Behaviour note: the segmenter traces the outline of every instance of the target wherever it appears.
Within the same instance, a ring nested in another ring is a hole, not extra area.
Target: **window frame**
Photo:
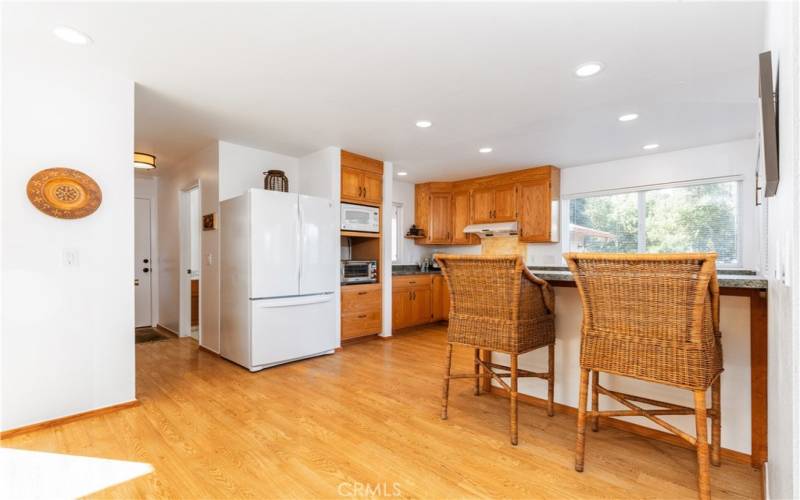
[[[403,260],[403,247],[402,243],[403,239],[403,203],[399,202],[392,202],[392,212],[390,220],[390,226],[392,219],[396,218],[397,222],[395,230],[391,231],[393,235],[391,237],[397,241],[397,260],[392,260],[392,264],[400,264]],[[391,241],[389,245],[393,245],[393,241]],[[391,252],[391,246],[390,247]]]
[[[737,213],[736,220],[737,242],[736,240],[737,260],[733,263],[717,263],[717,268],[732,269],[742,269],[744,264],[744,250],[742,229],[744,201],[744,178],[740,175],[698,179],[696,180],[654,184],[608,190],[575,193],[562,197],[562,234],[566,236],[561,241],[562,252],[571,252],[570,245],[570,201],[577,199],[635,193],[638,195],[638,252],[647,253],[641,249],[646,248],[646,192],[667,189],[701,185],[733,182],[737,183],[736,209]]]

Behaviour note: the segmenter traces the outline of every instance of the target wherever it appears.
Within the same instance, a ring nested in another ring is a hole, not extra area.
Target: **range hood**
[[[464,233],[469,234],[476,234],[482,238],[487,237],[516,235],[518,232],[518,225],[516,221],[510,222],[491,223],[483,224],[475,224],[469,225],[464,228]]]

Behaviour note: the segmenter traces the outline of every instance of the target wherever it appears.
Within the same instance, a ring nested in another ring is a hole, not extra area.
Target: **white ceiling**
[[[59,58],[88,58],[136,81],[136,149],[157,154],[164,169],[215,138],[300,157],[330,144],[394,162],[397,169],[409,171],[408,181],[460,178],[544,163],[565,167],[643,154],[642,144],[661,143],[660,152],[754,136],[757,109],[756,62],[762,45],[763,5],[758,3],[488,3],[212,4],[208,3],[62,4],[5,4],[4,36],[24,38],[28,48]],[[89,34],[95,42],[87,47],[68,46],[51,35],[52,27],[66,24]],[[585,61],[603,61],[606,70],[593,78],[577,79],[573,68]],[[639,112],[640,120],[620,124],[618,114]],[[432,120],[433,127],[421,130],[413,125],[418,118]],[[491,145],[495,152],[484,156],[476,150]]]

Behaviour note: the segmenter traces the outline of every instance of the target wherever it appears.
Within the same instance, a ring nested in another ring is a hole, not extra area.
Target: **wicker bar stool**
[[[722,371],[722,352],[719,328],[719,290],[715,266],[716,254],[611,254],[567,253],[565,258],[575,279],[583,306],[583,316],[580,358],[581,367],[575,469],[583,471],[586,415],[590,415],[593,431],[598,430],[599,416],[643,416],[681,437],[696,448],[698,467],[698,495],[702,500],[710,497],[709,471],[709,448],[707,436],[707,418],[712,418],[711,463],[719,466],[721,417],[720,404],[720,375]],[[694,409],[610,390],[599,384],[599,371],[692,390],[694,397]],[[696,437],[689,435],[659,417],[665,415],[695,415]],[[598,411],[599,395],[605,395],[629,410]],[[586,408],[590,371],[592,376],[592,409],[587,413]],[[710,386],[712,394],[712,407],[707,409],[706,392]],[[634,403],[641,403],[661,408],[656,410],[643,408]]]
[[[448,283],[451,304],[449,317],[448,340],[442,395],[442,420],[447,418],[449,383],[452,378],[475,378],[474,394],[479,396],[481,378],[493,378],[510,393],[510,424],[511,444],[516,445],[518,440],[517,423],[517,378],[522,377],[535,377],[548,380],[548,415],[553,415],[554,353],[555,332],[554,325],[554,293],[549,284],[535,276],[526,268],[521,257],[513,255],[498,256],[448,255],[439,254],[435,256]],[[536,373],[518,368],[518,354],[548,346],[548,372]],[[473,347],[474,373],[451,374],[453,344]],[[510,366],[505,366],[480,359],[480,349],[502,352],[510,355]],[[503,378],[510,378],[508,385]]]

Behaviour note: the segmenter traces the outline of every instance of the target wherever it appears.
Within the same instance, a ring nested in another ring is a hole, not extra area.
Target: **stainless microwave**
[[[369,283],[377,282],[377,261],[366,261],[344,260],[341,263],[341,269],[340,276],[342,284]]]
[[[345,203],[341,203],[341,230],[378,233],[380,231],[379,208],[375,207]]]

